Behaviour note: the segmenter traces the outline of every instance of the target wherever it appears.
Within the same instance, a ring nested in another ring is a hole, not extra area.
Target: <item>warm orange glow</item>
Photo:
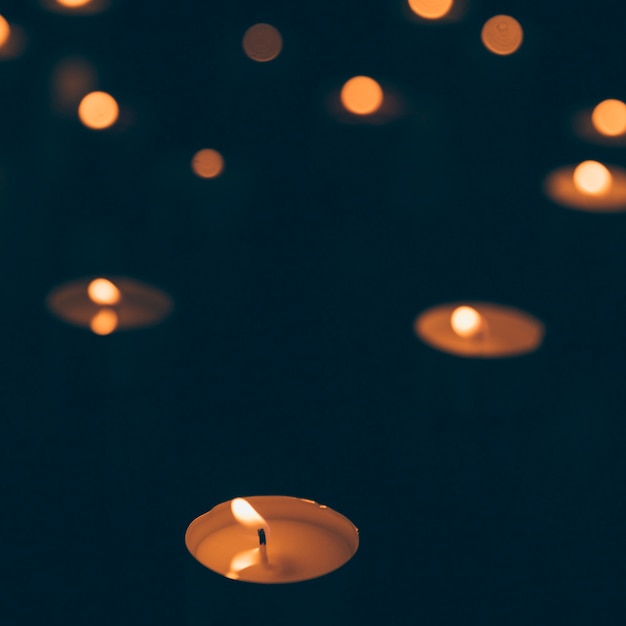
[[[90,322],[90,329],[96,334],[104,336],[112,333],[118,327],[118,315],[114,310],[105,308],[96,313]]]
[[[582,193],[593,195],[601,195],[607,193],[611,187],[612,179],[611,173],[605,166],[598,162],[589,160],[581,163],[575,168],[573,175],[575,187]]]
[[[282,49],[282,37],[279,31],[274,27],[269,24],[260,23],[254,25],[247,30],[243,37],[242,44],[244,51],[249,58],[258,62],[267,62],[273,60],[279,55]]]
[[[481,330],[483,325],[483,321],[481,316],[476,309],[468,306],[460,306],[454,310],[451,316],[450,321],[452,328],[457,335],[464,338],[471,338],[477,336]]]
[[[196,175],[202,178],[214,178],[218,176],[222,173],[224,166],[224,161],[222,155],[217,151],[213,149],[204,149],[197,152],[193,157],[191,165],[192,169]]]
[[[9,24],[5,18],[0,14],[0,48],[8,41],[11,34],[11,29]]]
[[[74,112],[80,101],[85,95],[94,89],[97,79],[96,71],[86,59],[79,57],[66,57],[58,62],[53,71],[52,77],[54,101],[57,108],[64,112]]]
[[[408,0],[408,3],[412,11],[419,16],[428,19],[438,19],[443,17],[449,13],[453,5],[454,1],[452,0]]]
[[[606,136],[617,136],[626,133],[626,104],[620,100],[614,99],[608,99],[599,103],[594,109],[592,113],[592,122],[597,131]]]
[[[229,571],[225,575],[229,578],[235,580],[239,579],[239,572],[261,562],[260,548],[256,548],[248,550],[240,552],[231,559]]]
[[[57,3],[62,6],[71,8],[84,6],[90,3],[93,0],[56,0]]]
[[[383,100],[383,91],[379,84],[371,78],[366,76],[356,76],[347,81],[342,87],[340,96],[343,106],[349,111],[358,115],[367,115],[375,112],[381,107]]]
[[[93,279],[88,286],[87,290],[89,298],[96,304],[111,305],[117,304],[121,298],[121,293],[114,283],[104,278]]]
[[[250,505],[248,501],[242,498],[235,498],[231,503],[231,510],[233,515],[237,521],[247,527],[257,529],[262,528],[267,529],[267,521]]]
[[[98,130],[107,128],[114,124],[118,117],[119,113],[119,107],[115,99],[110,95],[104,92],[96,91],[87,95],[81,100],[78,111],[81,122],[87,127]]]
[[[515,18],[505,15],[498,15],[489,19],[484,25],[481,34],[482,41],[486,48],[496,55],[510,55],[517,51],[521,45],[523,40],[523,30],[520,24]]]
[[[521,310],[493,303],[483,302],[470,302],[466,304],[449,303],[435,306],[421,313],[415,321],[415,332],[422,341],[434,348],[460,357],[488,359],[510,357],[529,353],[538,349],[542,342],[544,333],[544,326],[539,320]]]

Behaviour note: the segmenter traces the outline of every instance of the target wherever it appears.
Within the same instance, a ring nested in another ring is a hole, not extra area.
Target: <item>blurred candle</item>
[[[554,170],[549,173],[544,182],[544,190],[547,196],[554,202],[567,208],[593,212],[620,212],[626,210],[626,170],[617,166],[602,164],[596,161],[585,161],[575,166],[571,165],[562,167]]]
[[[573,173],[573,178],[575,186],[583,193],[593,195],[600,195],[609,191],[612,181],[612,177],[608,169],[599,162],[589,160],[581,163],[576,167]]]
[[[232,579],[266,584],[298,582],[322,576],[342,566],[354,555],[358,547],[358,531],[348,519],[329,508],[309,500],[285,496],[253,496],[222,503],[194,520],[187,529],[185,540],[188,550],[201,564],[215,572]]]
[[[591,117],[593,125],[597,131],[606,136],[612,137],[621,135],[626,132],[626,104],[620,100],[614,99],[607,99],[595,106],[592,112]]]
[[[104,278],[100,277],[92,280],[79,280],[64,284],[56,288],[48,295],[46,303],[50,311],[58,318],[72,325],[90,329],[97,334],[105,335],[117,330],[121,330],[153,326],[167,317],[173,308],[173,304],[169,296],[160,290],[144,283],[125,277]]]
[[[523,30],[519,22],[513,17],[506,15],[498,15],[491,18],[485,23],[481,32],[481,39],[486,48],[494,54],[504,56],[512,54],[518,50],[522,43],[523,39]]]
[[[57,3],[62,6],[71,8],[80,7],[84,6],[89,4],[92,0],[56,0]]]
[[[117,121],[119,114],[119,107],[116,101],[110,94],[100,91],[95,91],[88,94],[81,100],[78,110],[78,114],[81,121],[86,127],[96,130],[101,130],[110,127]]]
[[[221,154],[217,150],[211,149],[202,149],[195,153],[192,159],[191,166],[194,173],[201,178],[209,179],[218,177],[222,172],[224,168],[224,160]]]
[[[544,332],[543,324],[527,313],[513,308],[491,303],[473,302],[460,304],[447,304],[436,306],[423,312],[415,321],[415,331],[418,337],[433,348],[459,356],[483,358],[500,358],[524,354],[536,350],[542,343]]]
[[[409,7],[417,15],[424,18],[433,20],[442,18],[449,13],[454,3],[454,0],[408,0]]]
[[[4,46],[8,41],[10,37],[11,31],[10,25],[4,17],[0,14],[0,47]]]
[[[246,55],[251,59],[260,62],[268,62],[274,60],[280,53],[282,49],[282,37],[280,33],[276,28],[269,24],[260,23],[252,26],[245,32],[242,42],[242,46]]]
[[[383,91],[379,84],[373,79],[367,76],[355,76],[347,81],[341,89],[340,98],[343,105],[348,111],[357,115],[368,115],[377,111],[381,106],[383,102]]]

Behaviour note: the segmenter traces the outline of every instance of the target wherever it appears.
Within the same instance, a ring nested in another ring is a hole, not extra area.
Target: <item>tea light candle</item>
[[[593,212],[618,212],[626,210],[626,170],[615,166],[603,165],[590,160],[574,166],[567,166],[552,171],[545,180],[544,189],[547,196],[554,202],[567,208]],[[594,167],[598,172],[602,171],[597,165],[605,169],[606,184],[594,185],[594,178],[599,178],[598,174],[590,168]],[[590,180],[590,184],[586,184],[585,178]]]
[[[437,306],[425,311],[415,321],[415,331],[417,336],[432,347],[445,352],[464,357],[495,358],[514,356],[535,351],[541,344],[544,332],[543,324],[532,316],[516,309],[490,303],[472,302],[470,303],[453,303]]]
[[[201,564],[215,572],[232,579],[258,583],[291,583],[315,578],[331,572],[345,564],[356,552],[359,541],[357,528],[346,518],[332,509],[309,500],[286,496],[251,496],[222,503],[194,520],[187,529],[185,540],[188,550]]]
[[[89,328],[96,334],[105,335],[117,330],[130,329],[154,325],[163,320],[172,311],[173,303],[169,296],[160,290],[141,282],[125,277],[112,277],[108,278],[84,279],[64,284],[54,289],[49,295],[46,302],[49,309],[55,316],[72,325]]]

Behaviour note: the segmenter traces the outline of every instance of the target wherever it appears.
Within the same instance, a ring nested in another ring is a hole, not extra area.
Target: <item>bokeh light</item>
[[[202,149],[196,153],[192,159],[191,166],[194,173],[199,177],[208,179],[217,177],[221,174],[224,168],[224,161],[222,156],[217,150],[211,149]]]
[[[57,4],[62,6],[71,8],[80,7],[90,4],[93,0],[56,0]]]
[[[11,29],[9,24],[5,18],[0,14],[0,47],[4,46],[10,38],[11,33]]]
[[[592,122],[596,130],[604,135],[613,137],[621,135],[626,132],[626,104],[620,100],[614,99],[608,99],[599,103],[594,109],[592,113]]]
[[[610,171],[603,165],[596,161],[589,160],[581,163],[575,168],[573,175],[575,185],[580,192],[595,195],[600,195],[606,193],[610,189],[612,178]]]
[[[89,128],[99,130],[107,128],[113,125],[119,117],[119,107],[115,99],[107,93],[100,91],[96,91],[88,94],[81,100],[78,110],[79,117],[82,123]]]
[[[113,310],[104,308],[94,315],[90,322],[90,329],[96,334],[104,336],[104,335],[108,335],[115,331],[118,325],[118,314]]]
[[[447,15],[450,11],[454,3],[454,0],[408,0],[409,6],[414,13],[422,18],[431,19],[439,19]]]
[[[504,56],[512,54],[518,50],[522,43],[523,39],[523,30],[519,22],[513,17],[506,15],[498,15],[489,19],[484,25],[481,34],[481,38],[483,43],[488,50],[495,54]]]
[[[62,14],[69,15],[85,16],[92,15],[97,15],[110,8],[113,0],[38,0],[38,3],[46,10]]]
[[[245,53],[249,58],[258,62],[267,62],[276,58],[280,53],[282,49],[282,37],[280,33],[276,28],[269,24],[260,23],[252,26],[245,33],[242,41],[242,45]]]
[[[82,98],[88,93],[94,90],[97,84],[97,72],[89,61],[81,57],[64,57],[54,67],[51,78],[53,101],[56,109],[64,113],[74,113]]]
[[[455,309],[452,314],[450,320],[452,328],[457,335],[464,338],[472,338],[477,336],[482,329],[483,322],[481,316],[476,309],[468,306],[460,306]]]
[[[347,81],[341,89],[340,98],[343,105],[349,112],[359,115],[368,115],[377,111],[381,106],[383,102],[383,91],[380,85],[372,78],[365,76],[356,76]]]
[[[117,286],[109,280],[102,278],[97,278],[90,282],[87,289],[89,298],[96,304],[111,305],[118,303],[121,298],[121,293]]]

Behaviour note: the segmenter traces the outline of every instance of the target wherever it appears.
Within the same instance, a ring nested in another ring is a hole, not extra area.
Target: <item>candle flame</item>
[[[450,322],[453,330],[457,335],[463,338],[474,338],[480,335],[484,325],[484,320],[477,310],[468,306],[460,306],[453,311]]]
[[[111,305],[117,304],[121,298],[121,293],[117,286],[109,280],[102,278],[98,278],[91,281],[88,286],[87,290],[89,298],[96,304]]]
[[[265,530],[266,534],[269,532],[269,527],[267,522],[252,506],[248,501],[242,498],[235,498],[231,503],[231,510],[236,520],[244,526],[257,530],[261,528]]]

